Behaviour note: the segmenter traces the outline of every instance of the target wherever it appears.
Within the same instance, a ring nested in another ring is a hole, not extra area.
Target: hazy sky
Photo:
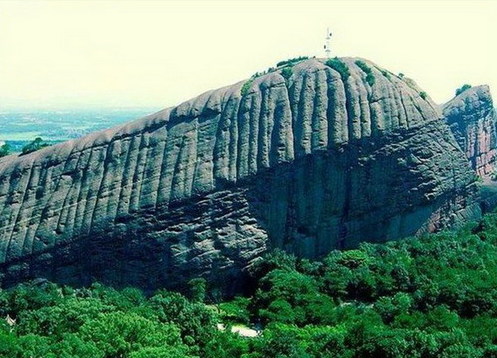
[[[323,39],[328,25],[333,33],[333,55],[365,57],[396,73],[401,72],[414,79],[439,103],[450,99],[456,88],[464,83],[489,84],[497,97],[497,1],[185,1],[0,1],[0,111],[16,107],[31,109],[47,107],[55,108],[109,106],[143,106],[159,108],[176,104],[207,90],[237,82],[274,65],[277,61],[301,55],[323,57]]]

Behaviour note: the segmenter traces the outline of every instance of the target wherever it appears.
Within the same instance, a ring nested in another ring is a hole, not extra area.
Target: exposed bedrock
[[[452,131],[457,141],[465,153],[469,160],[473,169],[482,177],[488,177],[493,171],[497,153],[497,115],[493,105],[491,94],[488,86],[484,85],[470,88],[454,98],[442,107],[443,114]]]
[[[270,247],[280,247],[304,257],[320,257],[334,248],[354,247],[361,241],[384,241],[453,226],[463,219],[474,219],[480,215],[475,177],[446,122],[441,119],[433,102],[423,98],[413,82],[405,81],[367,61],[376,81],[366,80],[366,73],[350,58],[344,58],[351,75],[345,78],[316,58],[293,65],[291,77],[286,81],[278,70],[256,78],[242,89],[243,82],[204,94],[194,99],[123,126],[64,143],[21,157],[11,156],[0,159],[0,267],[3,286],[7,286],[26,278],[41,277],[64,283],[85,284],[95,280],[117,285],[135,285],[148,289],[179,286],[190,277],[198,275],[221,281],[237,290],[243,270]]]

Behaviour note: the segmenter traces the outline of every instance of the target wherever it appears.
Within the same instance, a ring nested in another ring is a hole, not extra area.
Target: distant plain
[[[0,112],[0,122],[1,126],[0,135],[0,145],[7,142],[13,152],[20,152],[23,146],[38,137],[51,144],[81,137],[89,133],[108,128],[142,117],[157,110],[152,108],[128,108],[124,109],[116,108],[104,109],[76,109],[56,111],[58,110],[28,111],[16,110]]]

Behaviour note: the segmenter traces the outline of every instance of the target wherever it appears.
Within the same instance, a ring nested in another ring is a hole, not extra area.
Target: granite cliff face
[[[244,269],[269,247],[280,247],[305,257],[319,257],[334,248],[352,247],[363,241],[384,241],[448,227],[463,219],[478,217],[477,191],[474,174],[448,126],[430,100],[423,98],[414,83],[400,78],[364,60],[374,80],[352,58],[343,58],[350,75],[346,76],[325,65],[323,60],[313,59],[296,64],[282,76],[281,68],[251,80],[205,93],[194,99],[123,126],[64,143],[21,157],[10,156],[0,159],[0,266],[2,285],[6,286],[25,278],[42,277],[63,283],[84,284],[97,280],[116,285],[136,285],[146,289],[178,286],[193,274],[220,281],[235,291]]]
[[[480,176],[485,177],[489,175],[493,170],[497,152],[497,115],[493,106],[493,103],[488,86],[477,86],[469,89],[457,96],[442,107],[442,112],[456,139],[468,158],[472,167]]]

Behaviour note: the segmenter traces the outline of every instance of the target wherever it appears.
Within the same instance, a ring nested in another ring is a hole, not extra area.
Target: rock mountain
[[[492,170],[496,147],[495,114],[488,87],[479,87],[468,90],[440,109],[411,80],[398,77],[368,61],[343,57],[330,67],[324,60],[312,59],[289,64],[242,82],[203,94],[176,107],[169,108],[131,123],[21,156],[10,156],[0,159],[0,278],[3,287],[28,278],[41,277],[63,283],[83,285],[96,280],[118,286],[133,285],[148,289],[179,286],[190,277],[199,275],[222,283],[229,292],[240,290],[246,268],[269,248],[281,248],[304,257],[319,257],[336,248],[351,248],[363,241],[379,242],[447,228],[480,216],[478,175],[488,175]]]
[[[442,106],[442,112],[456,139],[470,161],[472,169],[476,171],[480,176],[484,177],[492,174],[497,150],[497,135],[496,128],[497,118],[488,86],[479,86],[467,90],[446,104]]]

